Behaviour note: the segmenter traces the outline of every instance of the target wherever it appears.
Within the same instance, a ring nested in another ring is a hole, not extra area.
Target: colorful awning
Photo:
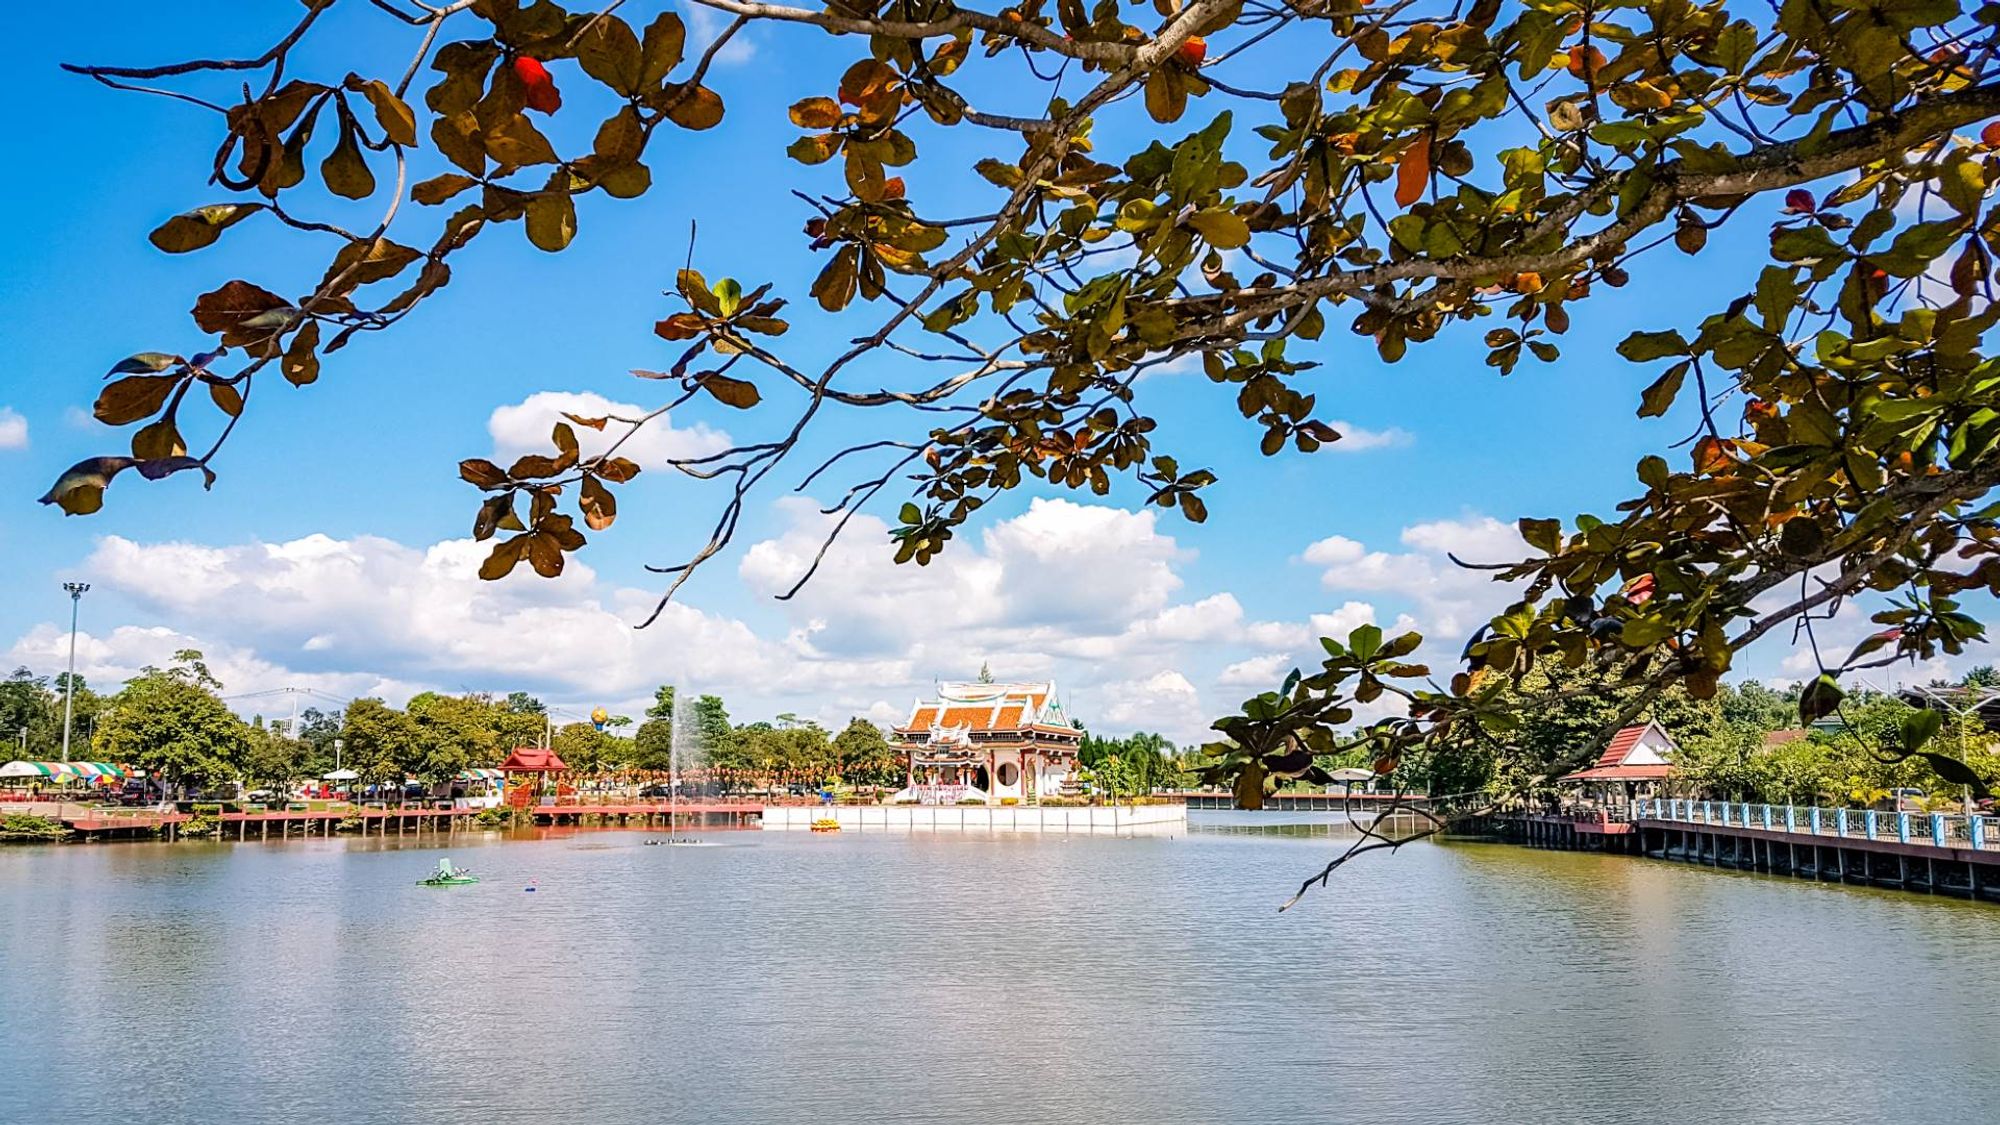
[[[112,763],[79,761],[67,762],[54,762],[14,760],[0,767],[0,778],[15,777],[94,781],[101,778],[117,781],[126,780],[136,772]]]
[[[457,776],[458,781],[477,781],[498,782],[504,779],[504,774],[499,769],[487,768],[474,768],[461,771]]]

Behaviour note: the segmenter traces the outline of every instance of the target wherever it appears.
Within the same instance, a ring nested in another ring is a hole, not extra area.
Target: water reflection
[[[1424,843],[1355,864],[1289,914],[1273,910],[1337,846],[1330,817],[1293,813],[1269,820],[1199,813],[1185,839],[727,834],[711,849],[645,848],[643,833],[583,832],[536,840],[456,839],[447,853],[482,876],[479,886],[435,890],[411,885],[446,852],[427,841],[0,849],[0,1121],[97,1123],[315,1119],[348,1122],[1328,1122],[1977,1120],[2000,1098],[1991,1045],[2000,1039],[2000,910],[1987,906],[1594,855]]]

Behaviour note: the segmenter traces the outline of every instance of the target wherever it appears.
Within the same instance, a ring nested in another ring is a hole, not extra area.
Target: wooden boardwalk
[[[1501,816],[1493,819],[1503,837],[1535,847],[1622,852],[1703,865],[2000,901],[2000,821],[1993,817],[1819,808],[1659,798],[1621,808],[1581,810],[1562,814]]]
[[[485,812],[482,808],[411,805],[222,812],[213,816],[220,822],[219,838],[240,840],[280,838],[332,837],[355,821],[354,834],[361,837],[432,834],[447,835],[469,830],[468,819]],[[589,824],[687,829],[710,827],[745,827],[761,814],[761,803],[734,801],[669,802],[632,800],[623,802],[541,804],[518,810],[536,824],[574,826]],[[194,816],[188,813],[64,806],[51,814],[85,839],[132,838],[162,832],[174,839]]]

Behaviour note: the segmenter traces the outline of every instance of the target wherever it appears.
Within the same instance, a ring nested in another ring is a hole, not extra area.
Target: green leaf
[[[1943,724],[1943,716],[1934,710],[1922,709],[1905,716],[1900,722],[1901,746],[1905,751],[1916,752],[1938,734]]]
[[[1680,391],[1686,375],[1691,367],[1691,361],[1684,360],[1672,366],[1642,392],[1642,402],[1636,414],[1640,417],[1657,417],[1665,414]]]
[[[1635,332],[1628,336],[1617,347],[1618,354],[1632,362],[1644,362],[1675,355],[1687,355],[1690,349],[1689,344],[1677,330],[1650,332]]]
[[[1350,632],[1347,646],[1357,661],[1364,663],[1373,658],[1381,649],[1383,636],[1381,629],[1373,624],[1363,624]]]
[[[1809,725],[1836,710],[1845,694],[1832,674],[1823,673],[1804,688],[1799,700],[1799,712],[1801,725]]]

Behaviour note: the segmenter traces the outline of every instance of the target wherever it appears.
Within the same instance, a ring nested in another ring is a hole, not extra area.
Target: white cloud
[[[1217,679],[1217,684],[1252,688],[1259,690],[1269,690],[1283,679],[1296,664],[1290,655],[1283,653],[1267,653],[1233,663],[1225,667]]]
[[[721,12],[698,3],[689,2],[680,5],[689,29],[689,55],[697,57],[721,34],[728,22]],[[755,56],[757,45],[747,36],[747,29],[741,30],[716,54],[715,61],[719,64],[739,65],[747,62]]]
[[[28,424],[27,419],[10,407],[0,406],[0,450],[13,450],[26,448],[29,443]]]
[[[1328,590],[1384,592],[1408,598],[1430,633],[1441,636],[1464,634],[1509,601],[1509,587],[1493,582],[1490,572],[1470,570],[1452,563],[1449,554],[1471,563],[1510,562],[1527,554],[1515,528],[1489,517],[1473,516],[1458,520],[1440,520],[1408,526],[1400,535],[1402,544],[1414,550],[1399,552],[1372,550],[1357,540],[1335,535],[1309,545],[1301,556],[1304,561],[1322,568],[1321,582]]]
[[[636,419],[650,412],[639,405],[614,401],[594,392],[538,392],[518,403],[494,409],[488,423],[496,457],[503,465],[524,453],[552,454],[551,432],[565,412],[588,418],[604,417]],[[670,459],[705,456],[727,449],[731,443],[727,434],[702,424],[675,429],[668,414],[653,419],[619,445],[619,453],[646,468],[659,467]],[[614,419],[601,431],[573,425],[583,457],[597,456],[627,434],[629,427]]]
[[[1387,448],[1401,448],[1413,443],[1414,437],[1409,431],[1393,426],[1382,429],[1368,429],[1344,420],[1333,420],[1329,424],[1342,435],[1340,440],[1324,448],[1334,452],[1356,453]]]
[[[790,710],[834,728],[856,715],[893,723],[939,678],[968,678],[985,662],[1002,678],[1056,677],[1091,728],[1108,733],[1154,729],[1179,742],[1195,741],[1250,688],[1269,688],[1290,665],[1317,666],[1319,635],[1343,637],[1356,625],[1395,616],[1389,632],[1416,627],[1409,614],[1351,597],[1287,620],[1256,620],[1231,590],[1188,591],[1183,571],[1194,556],[1145,512],[1043,497],[1019,514],[968,534],[928,567],[893,565],[884,521],[858,516],[803,593],[754,621],[676,602],[651,629],[632,628],[653,608],[656,590],[613,583],[574,559],[560,578],[542,581],[523,573],[493,584],[475,576],[487,547],[464,539],[416,547],[381,538],[314,535],[279,543],[146,542],[105,537],[79,568],[131,613],[121,622],[94,621],[80,645],[80,668],[106,688],[184,646],[202,649],[232,693],[305,685],[341,697],[379,693],[395,703],[417,690],[529,691],[579,712],[599,704],[633,715],[662,681],[723,695],[740,721]],[[736,574],[753,595],[782,593],[805,571],[831,522],[808,500],[779,503],[780,530],[744,548]],[[1357,574],[1388,593],[1392,576],[1360,545],[1329,538],[1307,551],[1318,566]],[[14,645],[14,659],[44,672],[59,667],[66,622],[32,628]],[[1429,560],[1440,543],[1487,535],[1486,525],[1466,520],[1456,534],[1440,523],[1405,532],[1406,558]],[[729,576],[712,571],[706,589]]]
[[[1097,727],[1119,730],[1148,730],[1166,733],[1175,742],[1190,743],[1206,737],[1205,729],[1213,717],[1204,707],[1200,694],[1190,680],[1177,670],[1167,669],[1139,679],[1104,683],[1091,694],[1092,720]]]

